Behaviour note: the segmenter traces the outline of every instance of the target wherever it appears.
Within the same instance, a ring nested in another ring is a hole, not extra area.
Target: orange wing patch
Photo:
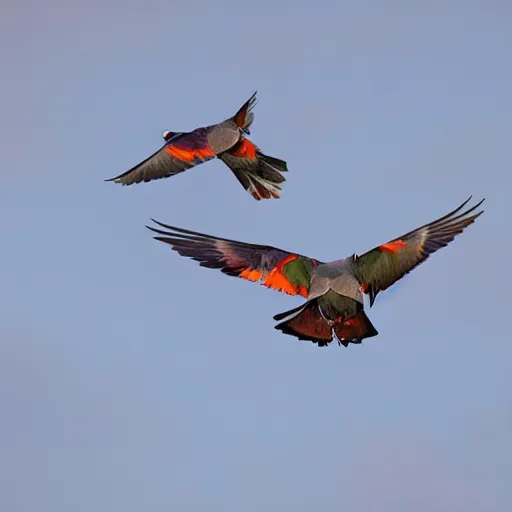
[[[383,252],[397,253],[400,249],[404,248],[408,245],[402,240],[397,240],[384,244],[379,247],[379,250]]]
[[[263,275],[261,271],[257,270],[252,270],[249,268],[245,268],[239,275],[240,278],[243,278],[253,282],[257,282],[261,280],[262,276]]]
[[[305,297],[308,297],[308,289],[304,286],[297,287],[290,282],[282,272],[283,267],[290,262],[295,260],[299,257],[295,255],[290,255],[279,263],[266,277],[262,284],[265,286],[284,292],[291,295],[297,295],[299,294]]]
[[[256,155],[258,148],[251,142],[247,139],[243,138],[237,146],[234,152],[230,153],[234,156],[244,158],[248,158],[252,160],[256,159]]]
[[[215,157],[215,154],[209,147],[192,149],[186,149],[180,148],[171,145],[165,148],[165,150],[171,157],[184,161],[191,162],[197,159],[204,161],[213,157]]]
[[[280,271],[276,267],[268,274],[262,284],[270,288],[287,293],[291,295],[296,295],[299,293],[296,289]]]
[[[303,296],[303,297],[308,298],[309,294],[308,288],[307,287],[303,285],[299,285],[299,288],[298,293]]]
[[[301,295],[307,298],[308,296],[308,289],[304,285],[294,286],[286,277],[282,272],[283,267],[288,263],[298,258],[296,255],[291,255],[282,260],[282,261],[268,273],[262,283],[264,286],[293,295]],[[261,280],[263,276],[263,272],[256,269],[252,269],[248,267],[241,272],[238,277],[246,279],[253,282],[257,282]]]

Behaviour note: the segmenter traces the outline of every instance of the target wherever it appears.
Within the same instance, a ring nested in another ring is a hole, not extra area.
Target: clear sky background
[[[3,0],[0,24],[0,227],[0,510],[8,512],[168,512],[292,510],[297,511],[504,511],[512,509],[511,279],[512,60],[512,6],[508,1],[266,1],[10,1]],[[275,331],[272,315],[298,305],[301,300],[202,268],[154,241],[145,226],[151,216],[174,225],[250,242],[270,244],[328,261],[364,251],[450,211],[470,195],[486,198],[484,215],[463,234],[391,290],[380,295],[369,314],[380,335],[359,346],[319,348]],[[162,130],[187,130],[231,116],[256,88],[260,93],[251,137],[266,153],[287,159],[290,171],[280,201],[254,202],[219,160],[170,179],[128,187],[102,182],[138,163],[161,145]]]

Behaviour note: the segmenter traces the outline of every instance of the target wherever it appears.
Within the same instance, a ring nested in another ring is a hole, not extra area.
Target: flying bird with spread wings
[[[447,215],[377,247],[361,255],[354,254],[348,258],[326,263],[295,253],[269,246],[251,244],[217,237],[170,226],[151,219],[163,229],[145,226],[159,235],[153,238],[168,244],[181,255],[199,261],[201,266],[220,270],[226,274],[262,284],[267,287],[292,295],[300,295],[307,299],[301,306],[274,316],[275,321],[282,321],[275,328],[287,334],[325,346],[336,338],[339,344],[361,343],[363,339],[376,336],[378,332],[365,313],[363,296],[367,294],[371,308],[378,294],[388,288],[426,260],[435,252],[449,243],[482,214],[484,210],[476,211],[485,199],[471,207],[465,207],[472,197]]]
[[[242,186],[257,200],[280,197],[280,184],[286,180],[282,174],[288,170],[285,161],[266,155],[244,135],[250,135],[250,127],[254,118],[252,110],[256,103],[256,93],[241,107],[235,115],[217,124],[198,128],[190,132],[178,132],[164,131],[163,136],[165,143],[158,151],[131,169],[116,177],[105,180],[127,185],[170,177],[214,158],[219,158],[229,167]]]

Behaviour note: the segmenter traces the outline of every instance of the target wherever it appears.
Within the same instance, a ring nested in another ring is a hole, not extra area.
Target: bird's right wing
[[[360,256],[354,256],[354,270],[364,292],[370,296],[370,305],[373,305],[375,298],[379,292],[385,290],[427,259],[432,254],[449,243],[478,217],[484,212],[482,211],[472,214],[482,203],[484,199],[474,206],[461,212],[471,197],[453,211],[435,221],[416,229],[389,242],[379,246]]]
[[[254,282],[258,282],[267,287],[293,295],[308,296],[312,270],[320,262],[310,258],[269,246],[251,244],[220,238],[167,225],[151,219],[164,230],[146,226],[151,230],[159,235],[155,239],[168,244],[181,255],[199,261],[201,266],[220,270],[227,275],[243,278]]]
[[[208,160],[212,159],[216,156],[210,148],[208,143],[206,130],[202,127],[191,132],[177,134],[169,139],[162,148],[146,159],[131,169],[116,177],[106,180],[111,181],[125,185],[129,185],[142,182],[148,182],[157,179],[169,177],[182,172]]]
[[[250,133],[250,127],[254,119],[254,114],[252,111],[257,102],[256,98],[257,92],[254,92],[252,96],[242,105],[233,118],[237,126],[245,133],[249,135]]]

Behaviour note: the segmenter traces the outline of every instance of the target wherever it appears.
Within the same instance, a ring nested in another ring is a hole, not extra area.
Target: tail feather
[[[275,315],[274,315],[273,319],[277,321],[279,321],[285,318],[300,312],[308,306],[307,302],[295,308]]]
[[[364,338],[376,336],[378,333],[363,310],[356,315],[356,316],[346,320],[342,323],[338,323],[333,326],[334,334],[341,344],[347,347],[349,343],[361,343]]]
[[[312,341],[320,346],[325,346],[333,340],[332,329],[322,316],[319,310],[317,301],[311,301],[297,314],[290,319],[274,327],[286,334],[295,336],[300,340]]]
[[[319,346],[327,346],[335,336],[339,343],[347,347],[349,343],[359,344],[364,339],[379,334],[366,315],[361,304],[329,291],[326,295],[312,300],[295,309],[275,315],[274,319],[278,321],[290,317],[274,327],[285,334],[294,336],[301,340],[311,341]],[[345,302],[349,307],[344,311],[334,310],[332,298],[328,297],[331,293],[335,295],[339,302]],[[352,309],[355,305],[357,312]],[[331,313],[335,313],[334,318]]]
[[[261,165],[261,176],[266,179],[278,183],[283,183],[286,179],[282,176],[281,172],[288,172],[287,163],[286,161],[267,155],[263,153],[259,152],[257,156],[261,161],[265,165]]]
[[[252,186],[247,190],[258,200],[271,198],[279,198],[281,189],[280,184],[287,180],[280,172],[288,171],[286,162],[282,160],[269,156],[259,152],[257,156],[258,166],[254,168],[246,169],[245,173]]]
[[[252,111],[257,102],[256,97],[257,91],[253,93],[250,99],[245,102],[235,115],[234,119],[238,127],[247,134],[250,134],[250,127],[254,119],[254,114]]]
[[[230,168],[244,188],[257,200],[275,198],[279,198],[281,189],[280,184],[287,180],[281,173],[287,171],[287,163],[283,160],[278,159],[264,154],[251,142],[243,137],[236,146],[229,151],[217,156]]]
[[[273,198],[279,198],[281,189],[279,185],[266,180],[255,174],[239,169],[232,169],[235,176],[245,189],[257,200]]]

